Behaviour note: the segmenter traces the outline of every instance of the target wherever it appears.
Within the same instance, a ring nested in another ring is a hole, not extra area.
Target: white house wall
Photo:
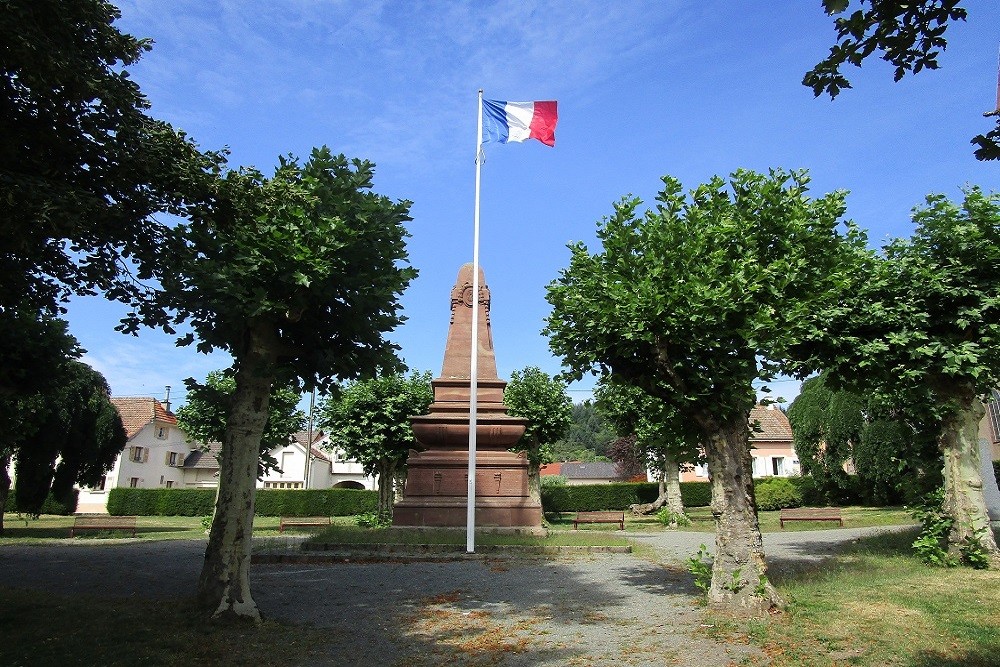
[[[117,487],[158,488],[181,488],[185,486],[184,472],[181,466],[190,449],[183,434],[177,426],[158,422],[150,422],[129,440],[123,452],[118,456],[112,469],[105,477],[106,481],[103,489],[81,489],[77,509],[80,513],[107,512],[107,495],[110,489]],[[174,454],[174,466],[168,463],[170,454]],[[137,450],[139,461],[130,460]]]

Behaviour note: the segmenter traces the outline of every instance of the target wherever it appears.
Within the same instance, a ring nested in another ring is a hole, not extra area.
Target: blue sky
[[[560,117],[554,149],[535,142],[488,147],[482,178],[481,261],[493,296],[492,321],[500,377],[532,364],[554,374],[560,367],[540,332],[549,311],[544,288],[568,263],[567,242],[582,240],[595,250],[595,225],[627,193],[652,201],[663,175],[677,176],[687,188],[740,168],[807,168],[815,195],[848,189],[848,216],[868,231],[873,244],[910,233],[909,211],[932,191],[958,198],[965,183],[996,189],[1000,163],[976,162],[968,139],[991,128],[981,113],[995,107],[1000,4],[983,0],[968,1],[970,21],[950,27],[940,69],[892,83],[892,69],[877,59],[848,73],[855,87],[834,100],[815,98],[800,79],[833,45],[834,27],[817,0],[789,2],[726,1],[425,2],[340,0],[122,2],[120,30],[156,41],[153,50],[129,71],[152,103],[152,114],[187,132],[206,149],[230,148],[232,166],[253,165],[269,173],[281,154],[307,155],[314,145],[376,162],[376,191],[413,202],[409,259],[420,273],[402,299],[408,321],[392,335],[410,368],[440,373],[448,320],[449,292],[461,264],[472,259],[477,89],[499,100],[558,100]],[[171,384],[174,408],[183,401],[183,379],[229,365],[227,356],[174,347],[172,337],[149,329],[132,338],[113,331],[123,308],[96,298],[78,298],[69,306],[70,329],[88,351],[85,360],[107,376],[114,395],[162,395]],[[775,393],[789,398],[797,394],[797,381],[774,384]],[[592,380],[572,385],[574,399],[586,399]]]

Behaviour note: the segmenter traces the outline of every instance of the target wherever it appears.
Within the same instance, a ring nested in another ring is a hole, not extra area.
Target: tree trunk
[[[541,504],[540,463],[537,459],[528,456],[528,494],[531,501]]]
[[[6,510],[6,505],[11,485],[11,480],[8,471],[11,461],[10,455],[0,458],[0,535],[4,535],[4,528],[3,517]]]
[[[713,566],[711,586],[708,592],[708,601],[711,606],[742,613],[761,614],[783,604],[779,594],[766,578],[767,569],[756,509],[749,444],[748,414],[741,414],[723,425],[710,419],[703,420],[707,438],[705,447],[712,488],[712,510],[716,523],[716,553]]]
[[[402,500],[407,476],[407,470],[405,466],[399,466],[397,463],[397,468],[394,474],[394,478],[395,482],[393,498],[394,503]]]
[[[248,349],[237,359],[238,369],[235,379],[235,387],[222,446],[216,507],[198,588],[198,604],[214,618],[260,620],[260,614],[250,592],[249,576],[255,496],[261,436],[268,416],[268,406],[273,379],[272,370],[275,358],[276,336],[273,330],[259,324],[251,328]]]
[[[391,516],[395,497],[394,488],[396,461],[391,458],[384,458],[379,460],[378,467],[378,507],[377,511],[379,516]]]
[[[681,516],[685,514],[685,509],[681,493],[680,480],[680,469],[675,459],[672,456],[665,459],[663,474],[661,478],[661,483],[660,494],[666,496],[666,506],[676,515]]]
[[[969,387],[954,400],[955,408],[943,419],[938,441],[944,457],[945,511],[954,521],[949,537],[949,554],[962,558],[962,548],[971,543],[977,543],[990,560],[992,566],[1000,566],[1000,556],[985,503],[978,436],[979,424],[985,414],[985,407]]]
[[[653,503],[637,504],[630,505],[630,509],[634,515],[648,515],[658,511],[665,506],[676,515],[680,516],[685,514],[680,488],[680,470],[673,457],[665,454],[659,476],[658,497]],[[677,527],[677,521],[670,523],[671,527]]]

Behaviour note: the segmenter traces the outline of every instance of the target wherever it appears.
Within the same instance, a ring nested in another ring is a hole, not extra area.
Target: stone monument
[[[428,415],[412,417],[411,425],[421,450],[410,452],[403,498],[394,506],[393,524],[403,526],[463,527],[467,525],[468,457],[471,384],[472,307],[478,308],[477,359],[477,388],[476,527],[541,528],[541,506],[530,499],[528,488],[528,464],[524,454],[509,452],[525,431],[526,420],[508,415],[502,398],[506,382],[498,378],[490,322],[490,293],[480,267],[478,298],[473,298],[473,265],[469,262],[460,268],[457,281],[451,292],[451,316],[441,376],[432,382],[434,399]]]

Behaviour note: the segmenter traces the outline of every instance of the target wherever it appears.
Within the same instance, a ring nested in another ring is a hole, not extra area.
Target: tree
[[[789,408],[788,415],[793,431],[795,447],[804,472],[815,480],[818,488],[831,502],[840,503],[855,501],[858,493],[867,502],[890,504],[902,501],[912,503],[939,483],[941,474],[932,467],[939,458],[933,438],[927,435],[928,429],[917,422],[912,410],[907,410],[899,398],[885,396],[868,387],[863,393],[831,386],[827,372],[804,381],[800,392]],[[855,474],[847,474],[845,466],[853,468]]]
[[[190,345],[197,335],[199,351],[225,350],[233,357],[235,386],[222,440],[219,492],[197,596],[201,607],[216,617],[260,618],[250,593],[248,572],[260,442],[269,413],[268,404],[274,385],[323,389],[335,381],[397,369],[396,348],[383,335],[401,322],[399,296],[417,272],[406,264],[405,236],[410,202],[396,202],[372,192],[373,164],[334,155],[326,147],[314,150],[302,166],[295,158],[282,159],[271,179],[250,168],[227,172],[213,182],[213,196],[188,211],[189,221],[164,231],[161,247],[157,253],[139,253],[140,279],[156,279],[163,289],[134,304],[135,311],[120,329],[134,333],[142,323],[168,329],[186,320],[194,331],[178,341]]]
[[[184,135],[144,114],[150,105],[125,70],[151,48],[151,41],[122,34],[114,25],[121,12],[105,0],[4,0],[0,24],[0,127],[0,220],[0,311],[20,305],[55,313],[70,293],[93,294],[97,289],[115,298],[141,294],[144,288],[130,278],[126,259],[136,247],[155,247],[161,227],[149,214],[159,211],[180,212],[186,199],[197,198],[206,175],[220,162],[220,154],[200,154]]]
[[[717,176],[685,197],[677,180],[666,176],[655,208],[638,215],[639,199],[627,197],[616,204],[614,214],[598,226],[603,252],[591,255],[582,243],[571,244],[570,266],[548,288],[547,298],[553,307],[546,329],[552,350],[561,357],[570,377],[579,378],[589,372],[609,374],[674,406],[703,442],[712,483],[717,548],[708,600],[714,605],[761,611],[781,602],[776,590],[767,582],[765,558],[756,514],[749,442],[749,414],[756,402],[754,382],[797,372],[798,363],[822,325],[815,316],[821,306],[839,301],[841,290],[850,285],[855,254],[863,252],[866,239],[849,224],[845,235],[838,230],[845,195],[840,191],[815,200],[807,197],[807,174],[774,170],[767,175],[740,170],[727,181]]]
[[[380,516],[391,517],[394,498],[394,483],[405,466],[409,451],[417,446],[410,422],[411,417],[427,414],[433,399],[430,372],[414,373],[407,377],[400,374],[384,375],[371,379],[354,382],[338,389],[319,405],[319,425],[329,433],[330,445],[339,448],[347,458],[358,460],[367,475],[378,475],[379,496],[378,511]]]
[[[947,48],[945,33],[950,24],[967,19],[967,13],[960,0],[940,0],[917,2],[898,0],[860,0],[861,7],[848,16],[836,18],[837,43],[830,50],[830,54],[803,77],[803,84],[811,88],[817,97],[825,93],[834,99],[841,90],[851,88],[851,84],[840,68],[848,63],[859,68],[865,59],[878,52],[881,58],[895,67],[894,80],[899,81],[908,73],[916,74],[925,69],[938,69],[938,55]],[[1000,108],[983,115],[997,117],[997,126],[985,135],[978,135],[969,142],[978,146],[975,155],[978,160],[1000,160]],[[824,11],[831,16],[844,13],[851,4],[851,0],[823,0]]]
[[[565,434],[572,422],[572,402],[567,393],[565,383],[544,373],[537,367],[529,366],[520,371],[513,371],[504,393],[504,401],[510,415],[527,419],[528,423],[524,434],[514,450],[526,452],[528,463],[528,483],[530,498],[541,503],[540,465],[553,461],[551,446]]]
[[[571,423],[565,437],[554,443],[552,447],[553,461],[607,461],[607,447],[616,437],[614,430],[604,422],[592,400],[586,400],[580,403],[573,403],[571,413]]]
[[[697,436],[686,428],[679,412],[672,406],[636,387],[616,382],[611,375],[600,378],[595,391],[598,408],[623,436],[630,435],[634,440],[631,446],[643,472],[648,469],[656,471],[659,483],[659,493],[655,502],[632,505],[631,510],[637,514],[651,514],[665,506],[679,518],[685,514],[680,488],[680,465],[697,462],[699,456]],[[616,462],[622,457],[611,456]]]
[[[981,550],[996,563],[1000,558],[985,507],[979,463],[978,426],[986,411],[980,398],[1000,383],[1000,214],[1000,195],[985,193],[974,187],[966,189],[960,206],[939,195],[928,195],[925,206],[914,210],[913,218],[916,228],[910,240],[894,240],[883,248],[883,258],[869,266],[850,300],[827,315],[830,322],[825,347],[816,362],[853,387],[871,385],[921,411],[922,421],[929,425],[944,458],[945,510],[953,520],[948,549],[959,558],[970,546]]]
[[[64,359],[52,381],[44,390],[21,396],[4,406],[20,413],[20,426],[23,430],[5,433],[0,460],[0,515],[6,502],[10,484],[6,469],[13,458],[17,482],[16,498],[19,511],[37,515],[50,492],[59,500],[65,500],[76,483],[93,487],[111,467],[127,443],[127,436],[119,414],[110,401],[110,391],[104,377],[87,365],[75,359]],[[4,528],[0,520],[0,534]]]
[[[236,386],[235,379],[231,370],[209,372],[203,385],[190,378],[184,381],[187,388],[186,402],[177,412],[178,425],[189,438],[205,446],[212,442],[220,442],[225,438],[226,421]],[[268,402],[268,414],[261,437],[260,446],[260,462],[258,478],[262,477],[268,470],[277,468],[277,461],[268,454],[271,450],[287,445],[292,435],[305,427],[305,414],[297,408],[300,396],[294,389],[275,385]]]

